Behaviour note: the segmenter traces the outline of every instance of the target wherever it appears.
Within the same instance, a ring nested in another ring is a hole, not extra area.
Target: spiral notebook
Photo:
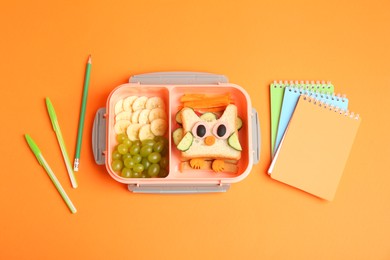
[[[274,147],[273,154],[274,155],[277,149],[284,134],[291,117],[293,113],[297,103],[300,95],[304,94],[308,95],[328,104],[328,105],[332,105],[344,110],[348,110],[348,99],[344,96],[327,93],[315,92],[304,88],[290,87],[286,87],[284,93],[283,98],[277,131]]]
[[[270,91],[271,127],[271,154],[273,154],[276,138],[282,104],[284,93],[285,87],[293,87],[305,89],[319,92],[324,93],[322,92],[330,93],[330,94],[334,93],[334,86],[330,82],[308,81],[274,81],[270,86]]]
[[[272,178],[327,200],[333,200],[358,129],[361,121],[359,116],[329,105],[307,95],[301,95],[288,126],[268,171]]]

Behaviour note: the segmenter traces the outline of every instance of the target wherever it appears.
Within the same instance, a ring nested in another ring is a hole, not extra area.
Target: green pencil
[[[36,157],[41,166],[43,167],[52,181],[58,191],[65,202],[72,213],[76,213],[77,211],[75,207],[63,188],[48,164],[44,158],[40,150],[32,138],[27,134],[25,134],[25,138],[30,148]]]
[[[91,66],[92,61],[91,59],[91,55],[89,55],[88,60],[86,67],[83,92],[82,101],[79,120],[78,131],[76,149],[74,163],[74,171],[78,172],[79,166],[80,156],[82,141],[83,130],[85,117],[86,108],[88,92],[89,83]]]

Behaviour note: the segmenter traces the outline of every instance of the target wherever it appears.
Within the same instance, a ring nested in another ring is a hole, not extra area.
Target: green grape
[[[122,153],[122,155],[127,153],[128,151],[128,146],[124,144],[119,144],[117,148],[117,150],[121,155]]]
[[[169,151],[168,146],[169,145],[165,145],[162,151],[161,152],[162,157],[163,156],[167,156]]]
[[[163,169],[167,169],[169,165],[169,160],[168,158],[164,156],[165,157],[162,157],[159,163],[162,170]]]
[[[124,144],[128,146],[129,147],[130,147],[134,144],[133,143],[130,139],[126,137],[122,142]]]
[[[153,147],[153,146],[155,143],[155,141],[151,139],[147,139],[142,141],[142,146],[149,146]]]
[[[111,166],[113,170],[117,172],[121,171],[122,167],[123,169],[123,164],[122,160],[116,159],[117,160],[113,160]]]
[[[160,165],[156,163],[154,163],[151,165],[150,166],[148,170],[148,174],[150,177],[154,177],[158,176],[158,175],[160,171]]]
[[[139,164],[135,164],[133,168],[133,171],[138,173],[142,173],[144,169],[144,166],[143,165],[138,163]]]
[[[124,160],[124,163],[125,167],[130,168],[130,169],[134,167],[135,163],[132,158],[128,158]]]
[[[153,151],[156,152],[161,153],[164,148],[164,142],[160,141],[158,142],[156,142],[153,147]]]
[[[130,149],[130,154],[133,155],[138,154],[140,151],[140,146],[137,146],[133,144],[133,145]]]
[[[142,160],[142,156],[139,154],[135,154],[135,156],[134,154],[132,158],[134,162],[135,164],[136,162],[136,164],[141,162]]]
[[[162,151],[160,152],[162,156],[166,156],[168,154],[169,150],[169,140],[167,138],[160,136],[158,137],[157,137],[154,139],[158,142],[162,142],[164,145]]]
[[[129,158],[131,158],[131,154],[129,153],[125,153],[127,154],[122,155],[122,157],[121,157],[123,161]]]
[[[150,146],[146,145],[142,147],[140,151],[140,155],[143,157],[147,157],[149,154],[153,152],[153,148]]]
[[[118,134],[116,137],[116,141],[117,139],[118,143],[123,143],[123,140],[128,137],[127,136],[125,133],[120,133],[122,134]]]
[[[161,159],[161,154],[156,152],[154,152],[150,154],[149,153],[148,157],[147,157],[150,162],[154,164],[159,162]]]
[[[137,172],[133,171],[132,176],[132,178],[142,178],[142,173],[141,172]]]
[[[133,140],[133,145],[131,146],[136,146],[141,147],[142,145],[141,141],[139,140],[135,140],[134,142]]]
[[[144,167],[145,172],[149,167],[151,164],[148,160],[147,158],[143,158],[141,162]]]
[[[164,138],[166,137],[161,136],[157,136],[153,139],[157,142],[161,142],[160,141],[164,142],[168,142],[168,139]]]
[[[131,178],[133,173],[134,172],[130,169],[126,167],[124,167],[121,172],[121,176],[125,178]]]
[[[141,178],[148,178],[147,174],[143,173],[142,172]]]
[[[114,150],[112,154],[112,158],[113,160],[120,159],[121,159],[122,155],[116,150]]]
[[[161,168],[159,173],[158,176],[159,177],[163,178],[167,177],[169,173],[167,169],[165,169]]]

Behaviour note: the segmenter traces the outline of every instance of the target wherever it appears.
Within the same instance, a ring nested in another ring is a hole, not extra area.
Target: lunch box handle
[[[96,113],[93,124],[92,135],[92,148],[94,157],[96,164],[100,165],[104,165],[105,163],[105,154],[104,154],[106,147],[106,120],[105,116],[106,112],[106,108],[100,108]]]
[[[228,79],[226,76],[222,75],[215,74],[202,72],[156,72],[152,73],[148,73],[131,76],[128,83],[136,83],[154,85],[170,85],[168,84],[177,85],[184,85],[199,84],[197,85],[206,84],[211,84],[228,83]]]
[[[252,119],[252,130],[251,128],[252,134],[252,138],[253,158],[253,164],[257,164],[260,160],[261,137],[260,130],[260,123],[258,118],[258,114],[254,107],[253,109],[252,107],[251,121]]]
[[[128,190],[135,193],[150,193],[157,194],[155,193],[166,194],[184,194],[205,193],[226,192],[230,188],[230,184],[220,184],[222,185],[214,184],[180,184],[174,185],[176,184],[156,185],[146,185],[128,184]]]

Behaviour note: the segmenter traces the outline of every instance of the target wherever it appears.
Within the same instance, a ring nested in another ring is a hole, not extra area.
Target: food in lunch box
[[[238,167],[236,163],[229,162],[225,161],[224,164],[223,170],[221,171],[228,173],[237,173],[238,171]],[[212,161],[208,160],[204,160],[200,167],[198,168],[201,170],[208,170],[212,169]],[[193,168],[188,160],[184,162],[181,162],[180,167],[180,171],[182,172],[186,170],[192,170]]]
[[[223,94],[214,95],[198,94],[185,94],[180,98],[180,102],[182,102],[184,108],[185,107],[189,107],[199,112],[220,112],[225,110],[226,106],[227,106],[232,103],[233,103],[233,101],[230,96],[230,93],[227,93]]]
[[[149,98],[145,96],[141,96],[134,100],[134,101],[132,105],[132,110],[135,111],[141,110],[146,108],[146,106],[145,105],[148,99]]]
[[[137,96],[131,96],[124,98],[122,102],[122,106],[125,111],[133,111],[132,106],[133,102],[139,97]]]
[[[164,136],[166,133],[168,128],[167,115],[165,111],[165,105],[164,100],[160,97],[155,97],[137,96],[133,95],[119,100],[114,105],[115,118],[114,129],[116,134],[126,133],[130,141],[152,139],[156,136]]]
[[[211,107],[207,107],[203,104],[204,100],[199,100],[195,107],[187,106],[194,103],[188,103],[185,106],[185,102],[195,102],[193,101],[184,101],[184,108],[179,111],[176,120],[182,127],[175,129],[172,135],[174,144],[176,145],[177,149],[181,151],[181,160],[183,161],[180,166],[180,170],[195,169],[212,170],[216,172],[237,172],[237,162],[241,157],[242,148],[238,136],[238,128],[242,128],[242,120],[237,117],[237,108],[231,101],[229,95],[220,95],[216,97],[206,98],[203,94],[197,95],[188,95],[180,100],[187,100],[190,98],[202,98],[210,101]],[[208,111],[211,108],[218,108],[222,114],[219,116],[213,112]],[[206,112],[199,116],[199,108]],[[222,105],[224,108],[221,112]]]
[[[115,122],[114,129],[116,134],[125,133],[128,127],[131,123],[129,120],[118,120]]]
[[[141,142],[140,140],[132,141],[123,133],[116,135],[116,137],[118,144],[112,154],[112,159],[111,168],[122,177],[127,178],[136,178],[165,177],[168,175],[169,162],[168,155],[168,140],[163,137],[156,137],[153,139],[146,139]]]
[[[160,97],[152,97],[148,99],[145,105],[147,109],[161,108],[163,109],[165,108],[165,104],[162,98]]]
[[[118,144],[112,153],[112,157],[111,168],[121,176],[125,178],[135,178],[166,177],[168,174],[168,140],[163,137],[166,133],[168,128],[167,117],[165,110],[165,104],[162,98],[158,97],[134,96],[129,96],[116,102],[114,106],[115,115],[114,128]]]
[[[117,115],[124,110],[123,105],[123,99],[122,99],[117,102],[116,103],[114,109],[115,115]]]
[[[119,112],[115,117],[115,121],[123,120],[127,120],[130,121],[132,117],[132,111],[121,111],[123,112]]]
[[[151,109],[148,117],[150,122],[151,122],[156,119],[160,118],[165,119],[167,118],[167,116],[164,109],[163,108],[157,107],[158,108]]]

